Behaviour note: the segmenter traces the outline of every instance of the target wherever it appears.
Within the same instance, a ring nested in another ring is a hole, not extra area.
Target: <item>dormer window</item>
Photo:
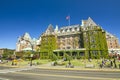
[[[77,28],[75,28],[75,31],[77,31]]]
[[[64,31],[61,29],[60,32],[61,33]]]
[[[77,28],[77,31],[79,31],[79,28]]]
[[[65,31],[66,33],[68,29],[65,29]]]
[[[73,33],[75,30],[73,27],[72,29]]]
[[[71,33],[72,29],[72,28],[69,29]]]

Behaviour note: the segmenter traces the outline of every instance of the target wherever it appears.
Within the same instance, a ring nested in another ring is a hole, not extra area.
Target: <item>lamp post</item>
[[[0,64],[2,61],[2,54],[0,54]]]
[[[113,49],[111,52],[115,59],[114,51]]]
[[[16,56],[16,54],[14,50],[13,57],[13,61],[12,65],[17,65]]]
[[[22,40],[25,40],[25,41],[30,43],[32,50],[32,54],[30,56],[31,60],[30,58],[30,66],[32,66],[32,62],[33,54],[33,44],[28,40],[27,39],[26,41],[23,37]]]
[[[33,54],[30,55],[31,59],[30,66],[32,66],[32,60]]]

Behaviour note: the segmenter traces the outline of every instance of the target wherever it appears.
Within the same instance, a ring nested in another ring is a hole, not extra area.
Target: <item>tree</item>
[[[72,59],[72,57],[66,53],[65,52],[65,57],[67,61],[69,61],[70,64],[72,62],[70,62]]]
[[[50,59],[53,61],[56,61],[58,59],[56,55],[54,53],[50,55]]]
[[[30,51],[25,51],[24,54],[23,58],[24,57],[26,59],[28,59],[30,56],[32,52]]]
[[[24,51],[19,51],[21,52],[16,52],[16,57],[19,58],[23,58],[23,57],[25,53]]]
[[[12,58],[12,56],[14,52],[14,50],[8,49],[4,49],[3,56],[2,54],[3,59],[7,59]]]

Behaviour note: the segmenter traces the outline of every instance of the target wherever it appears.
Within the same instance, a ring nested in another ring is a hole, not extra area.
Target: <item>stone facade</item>
[[[117,37],[107,32],[106,33],[106,37],[108,49],[109,53],[114,54],[120,54],[119,41]]]
[[[36,46],[39,42],[40,44],[40,41],[35,39],[35,38],[32,39],[30,35],[28,34],[30,33],[25,33],[24,35],[19,37],[17,42],[16,45],[16,52],[18,52],[26,50],[32,50],[32,46],[33,48],[33,50],[36,51]]]
[[[45,42],[45,39],[45,37],[47,41],[46,42],[50,42],[51,44],[51,42],[52,41],[48,40],[48,38],[52,33],[56,39],[57,40],[53,42],[56,43],[57,47],[53,49],[52,48],[52,53],[53,53],[60,58],[62,58],[66,56],[64,55],[75,57],[83,57],[90,58],[94,57],[94,59],[97,55],[101,55],[98,57],[103,57],[103,55],[107,55],[108,52],[106,51],[108,50],[107,45],[105,34],[105,32],[100,26],[96,25],[96,23],[90,18],[87,19],[89,20],[82,20],[82,25],[74,25],[61,27],[59,30],[57,25],[55,31],[54,29],[49,26],[51,25],[49,25],[47,30],[43,34],[41,38],[43,38]],[[46,51],[42,52],[42,54],[46,54],[50,52],[46,50]],[[43,44],[40,45],[43,46]],[[48,56],[50,55],[45,55]],[[45,44],[44,45],[45,47]]]
[[[39,49],[41,59],[42,58],[50,58],[55,55],[61,58],[65,57],[67,54],[67,56],[71,56],[76,58],[76,57],[93,58],[93,57],[96,58],[104,57],[108,55],[108,50],[111,48],[118,48],[118,40],[117,38],[112,36],[109,34],[98,25],[89,17],[87,20],[82,20],[82,24],[80,26],[79,24],[75,25],[65,26],[58,28],[57,24],[55,30],[51,24],[50,24],[44,33],[40,36],[38,40],[34,39],[31,39],[30,35],[27,33],[26,33],[21,37],[18,38],[16,51],[20,51],[28,49],[30,50],[31,46],[31,44],[33,45],[33,49],[35,50]],[[28,41],[28,42],[26,41],[27,39]],[[38,45],[40,46],[37,46]]]
[[[78,25],[72,25],[74,26],[70,26],[62,27],[58,32],[57,37],[58,49],[78,49],[83,47],[79,44],[80,42],[79,43],[80,37],[80,26]]]
[[[108,48],[110,49],[112,48],[116,49],[119,48],[119,41],[117,37],[107,32],[106,36]]]

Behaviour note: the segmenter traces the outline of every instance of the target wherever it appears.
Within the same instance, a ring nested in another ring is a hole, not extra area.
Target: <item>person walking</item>
[[[110,64],[111,69],[113,67],[113,63],[111,59]]]
[[[117,68],[115,57],[113,61],[114,65],[114,68]]]

